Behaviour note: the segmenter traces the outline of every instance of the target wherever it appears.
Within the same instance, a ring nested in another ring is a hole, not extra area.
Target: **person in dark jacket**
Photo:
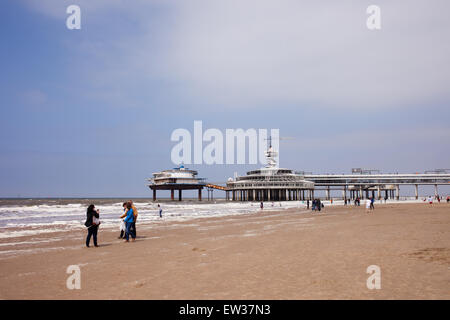
[[[88,229],[88,234],[86,240],[86,247],[89,247],[91,237],[93,237],[94,245],[96,247],[98,247],[97,239],[97,235],[99,224],[98,224],[94,222],[94,218],[99,219],[99,210],[95,210],[95,206],[92,204],[88,207],[87,212],[87,218],[85,224],[85,225]]]

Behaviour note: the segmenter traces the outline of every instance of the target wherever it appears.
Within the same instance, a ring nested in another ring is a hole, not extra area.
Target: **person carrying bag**
[[[87,226],[88,232],[86,240],[86,247],[90,247],[90,240],[93,236],[94,246],[98,248],[97,238],[98,228],[101,222],[100,223],[99,214],[99,210],[95,210],[95,206],[92,204],[88,207],[87,212],[87,217],[85,223],[86,228]]]

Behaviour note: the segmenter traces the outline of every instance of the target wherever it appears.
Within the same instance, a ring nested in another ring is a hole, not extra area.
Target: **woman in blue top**
[[[131,233],[132,241],[135,241],[135,237],[136,239],[134,232],[131,232],[130,229],[134,221],[134,216],[132,206],[130,202],[127,202],[127,206],[126,204],[127,210],[126,217],[124,220],[124,221],[126,224],[126,231],[125,238],[126,238],[125,242],[129,242],[129,236]]]

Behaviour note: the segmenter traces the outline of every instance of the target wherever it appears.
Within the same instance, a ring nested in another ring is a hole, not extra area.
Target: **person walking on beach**
[[[262,200],[260,204],[260,209],[263,210],[264,205]]]
[[[320,199],[317,199],[316,203],[316,207],[317,207],[319,212],[320,212],[322,207],[322,203],[321,203]]]
[[[370,200],[370,209],[373,210],[374,210],[374,201],[375,201],[374,197],[371,197]]]
[[[95,206],[92,204],[88,206],[87,212],[87,216],[86,220],[85,225],[88,229],[88,234],[86,240],[86,247],[90,247],[90,240],[92,236],[93,238],[94,246],[98,248],[97,238],[98,228],[100,223],[99,216],[99,210],[95,210]]]
[[[162,211],[163,211],[161,206],[159,205],[161,204],[158,204],[159,214],[160,218],[162,218]]]
[[[125,242],[129,242],[129,237],[131,234],[132,240],[133,241],[135,241],[136,236],[133,231],[132,229],[132,225],[135,220],[134,214],[133,212],[132,205],[130,201],[129,201],[126,203],[127,211],[123,216],[122,214],[121,218],[125,217],[124,222],[125,220],[126,225]]]

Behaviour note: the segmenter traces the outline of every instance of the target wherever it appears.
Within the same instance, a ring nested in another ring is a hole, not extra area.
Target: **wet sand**
[[[319,215],[299,209],[215,218],[196,219],[183,222],[160,222],[149,225],[138,225],[138,238],[136,242],[124,243],[117,238],[119,232],[99,228],[99,247],[84,248],[85,229],[0,240],[0,299],[252,299],[450,299],[450,204],[442,203],[433,205],[421,204],[378,205],[373,213],[367,214],[364,207],[327,207]],[[365,272],[369,265],[378,265],[381,269],[381,290],[369,290],[365,284],[369,275]],[[69,290],[66,286],[68,265],[79,265],[81,270],[81,290]]]

